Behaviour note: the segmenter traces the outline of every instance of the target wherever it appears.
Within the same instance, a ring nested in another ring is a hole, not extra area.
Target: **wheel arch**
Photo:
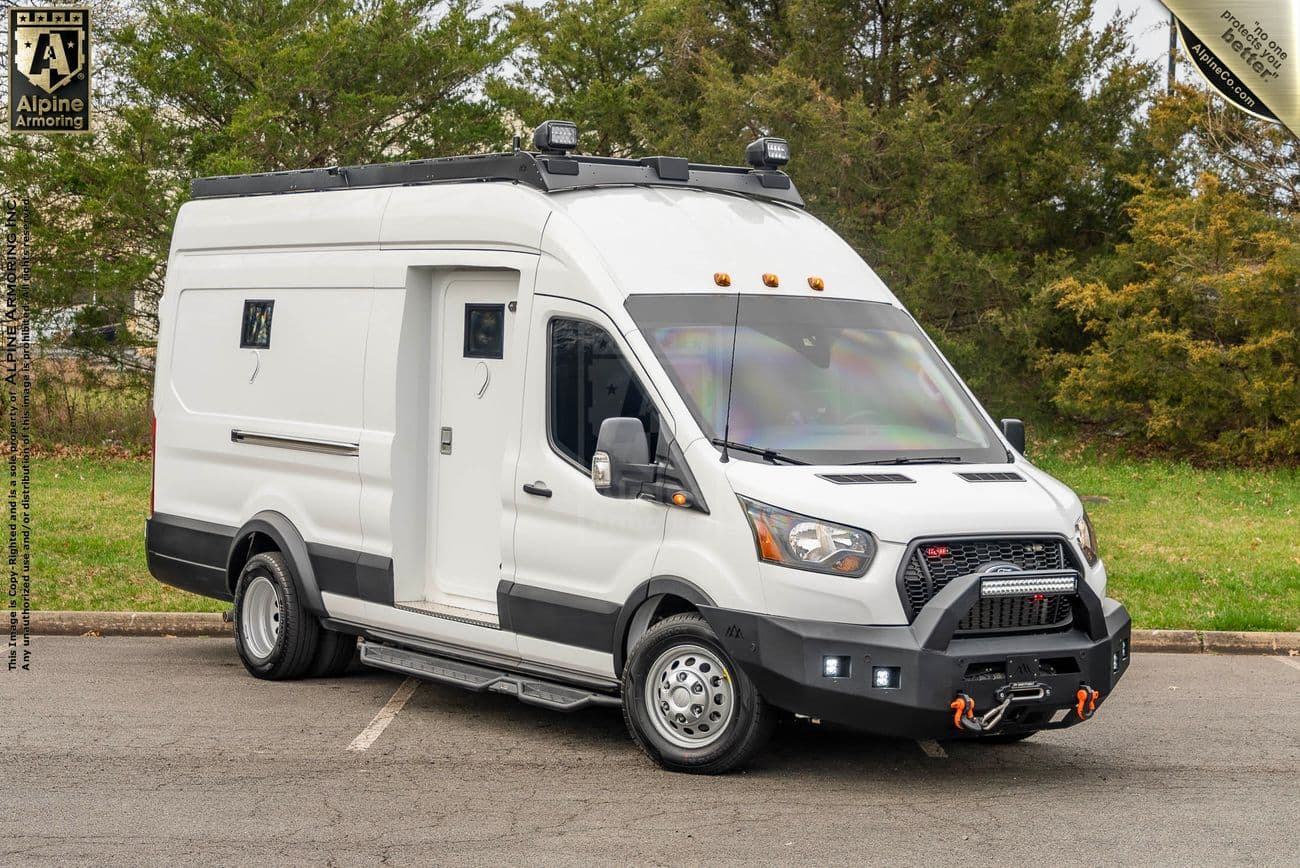
[[[643,582],[634,589],[620,610],[615,626],[615,640],[613,650],[613,668],[616,677],[621,677],[630,650],[651,625],[665,617],[685,612],[698,611],[701,606],[714,607],[715,603],[710,596],[697,585],[680,576],[662,575]]]
[[[237,531],[227,558],[227,580],[232,596],[244,565],[253,555],[266,551],[276,550],[285,557],[299,585],[303,607],[308,611],[319,616],[326,615],[321,595],[305,541],[291,521],[281,513],[268,510],[256,514]]]

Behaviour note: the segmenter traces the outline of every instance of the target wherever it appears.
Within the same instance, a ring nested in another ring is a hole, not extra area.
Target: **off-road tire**
[[[700,774],[722,774],[746,764],[761,750],[771,735],[778,715],[765,702],[743,670],[734,663],[703,618],[694,612],[672,615],[653,625],[633,647],[624,669],[622,688],[624,719],[632,738],[649,757],[667,770]],[[675,646],[700,646],[711,652],[723,666],[734,691],[734,713],[716,742],[701,748],[686,748],[673,744],[657,731],[650,717],[655,711],[645,706],[646,682],[655,661]]]
[[[311,667],[319,644],[320,628],[317,618],[302,607],[298,585],[284,557],[277,551],[256,554],[244,565],[237,583],[234,602],[234,630],[237,651],[246,669],[256,677],[269,680],[287,680],[303,677]],[[268,655],[260,657],[249,645],[244,631],[245,608],[249,587],[259,578],[268,578],[274,589],[278,606],[278,631]]]

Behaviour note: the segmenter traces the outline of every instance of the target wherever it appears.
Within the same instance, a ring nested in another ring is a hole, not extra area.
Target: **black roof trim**
[[[524,151],[510,153],[452,157],[383,164],[307,169],[255,174],[195,178],[191,183],[191,198],[204,199],[468,181],[524,183],[548,193],[608,186],[642,185],[690,188],[733,193],[800,206],[805,204],[788,176],[781,172],[689,163],[681,158],[657,157],[633,160],[586,156],[543,155]]]

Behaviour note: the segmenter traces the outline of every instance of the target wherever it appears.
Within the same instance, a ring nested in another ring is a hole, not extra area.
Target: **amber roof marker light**
[[[763,283],[768,287],[775,288],[779,286],[779,277],[774,273],[764,273],[762,276]]]
[[[823,291],[825,288],[825,284],[823,278],[815,276],[811,276],[807,280],[809,286],[812,290],[819,291]]]
[[[731,285],[731,279],[729,274],[724,272],[717,272],[713,274],[713,279],[716,285],[722,287],[727,287]]]

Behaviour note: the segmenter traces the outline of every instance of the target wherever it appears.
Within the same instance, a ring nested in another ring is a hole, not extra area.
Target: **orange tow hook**
[[[1077,703],[1075,709],[1081,720],[1089,720],[1095,712],[1097,702],[1102,694],[1085,684],[1080,687],[1076,694]]]
[[[959,730],[963,729],[961,719],[964,713],[968,719],[973,719],[974,715],[974,699],[963,693],[959,693],[954,701],[949,705],[954,711],[954,726]]]

